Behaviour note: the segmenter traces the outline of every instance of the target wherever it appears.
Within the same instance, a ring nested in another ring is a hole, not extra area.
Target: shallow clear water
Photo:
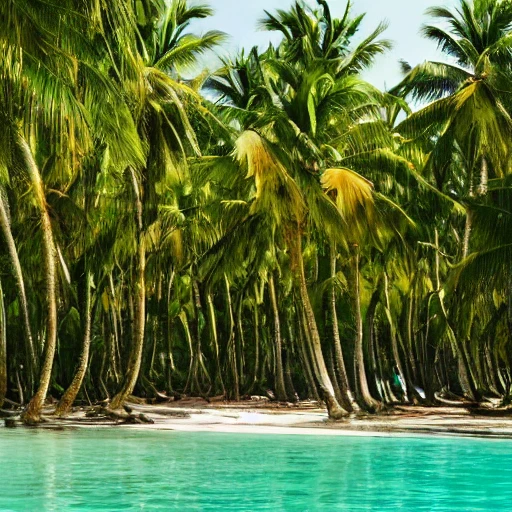
[[[0,511],[141,510],[190,511],[407,511],[512,511],[512,442],[469,439],[325,437],[296,435],[286,436],[203,433],[150,432],[118,429],[75,430],[71,431],[10,430],[2,428],[0,432]]]

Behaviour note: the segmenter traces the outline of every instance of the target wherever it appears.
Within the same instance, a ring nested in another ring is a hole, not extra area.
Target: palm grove
[[[342,18],[333,18],[326,0],[313,5],[297,1],[289,9],[262,13],[261,28],[281,34],[281,44],[222,60],[217,70],[189,76],[203,54],[220,47],[225,37],[220,31],[195,35],[193,21],[211,15],[211,8],[177,0],[63,0],[55,4],[41,0],[3,0],[0,11],[0,399],[24,405],[25,422],[38,422],[48,394],[58,399],[55,414],[66,415],[75,401],[109,400],[114,409],[132,395],[151,397],[158,391],[237,400],[272,388],[278,401],[307,398],[324,400],[333,420],[358,410],[377,411],[400,402],[432,404],[446,392],[469,398],[498,397],[507,402],[511,393],[512,277],[512,182],[509,170],[512,135],[512,4],[506,0],[461,0],[453,10],[431,7],[423,33],[443,50],[445,62],[425,62],[413,68],[403,62],[403,81],[384,93],[363,80],[360,74],[390,49],[383,24],[367,35],[358,32],[363,16],[355,16],[349,1]]]

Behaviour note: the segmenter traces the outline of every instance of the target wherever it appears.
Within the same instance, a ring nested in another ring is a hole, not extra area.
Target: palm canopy
[[[509,284],[512,274],[510,263],[512,256],[512,189],[506,180],[496,180],[491,189],[497,199],[494,204],[474,206],[473,252],[455,269],[453,279],[458,282],[465,294],[469,297],[473,294],[497,290],[500,296],[507,296],[509,289]]]
[[[454,160],[453,155],[458,152],[463,156],[464,166],[459,165],[459,171],[465,168],[468,178],[459,193],[464,195],[474,186],[470,182],[477,177],[483,157],[491,166],[490,171],[498,177],[510,172],[510,151],[509,138],[512,133],[512,121],[506,109],[500,100],[483,80],[469,82],[457,92],[446,98],[440,99],[413,114],[396,128],[403,136],[420,144],[434,142],[426,166],[435,176],[438,187],[442,188],[449,174],[448,169],[454,165],[460,164],[460,160]]]
[[[439,23],[435,25],[425,25],[422,30],[425,37],[437,43],[439,49],[451,59],[454,63],[434,62],[425,62],[412,69],[405,66],[407,76],[391,91],[395,94],[409,96],[418,101],[431,101],[454,93],[468,80],[488,79],[488,75],[496,75],[498,65],[501,71],[510,68],[510,53],[512,49],[512,40],[510,33],[512,26],[512,6],[507,0],[460,0],[459,7],[452,10],[444,7],[432,7],[426,12]]]
[[[198,58],[219,45],[226,37],[221,31],[212,30],[200,36],[188,31],[191,24],[196,20],[212,16],[213,10],[207,5],[190,5],[188,0],[175,0],[169,3],[163,0],[159,0],[155,2],[136,2],[136,7],[142,42],[142,51],[147,65],[155,67],[171,73],[180,72],[196,64]]]
[[[381,54],[390,48],[390,41],[377,39],[385,29],[386,25],[382,24],[356,47],[352,47],[352,39],[359,29],[364,16],[351,17],[352,2],[348,1],[342,18],[333,18],[328,3],[324,0],[317,0],[318,7],[314,9],[301,0],[297,0],[288,11],[278,9],[275,14],[265,11],[266,16],[260,22],[261,27],[267,30],[280,32],[284,37],[281,47],[282,54],[288,61],[295,62],[305,67],[309,67],[312,63],[319,60],[323,61],[325,67],[332,70],[337,74],[344,73],[357,73],[371,64],[377,55]]]
[[[261,55],[257,47],[253,47],[248,53],[243,50],[235,59],[221,58],[222,66],[209,76],[203,85],[204,90],[210,95],[214,96],[215,105],[220,111],[226,123],[231,125],[235,124],[235,129],[244,129],[254,125],[261,113],[272,106],[272,96],[267,87],[266,75],[263,65],[269,55],[273,55],[275,51],[271,46]]]
[[[419,101],[436,100],[405,120],[397,129],[408,139],[414,131],[414,142],[432,147],[426,168],[432,171],[440,188],[445,185],[448,168],[453,167],[452,155],[459,153],[464,164],[466,178],[464,195],[472,193],[475,177],[483,172],[501,176],[509,171],[510,152],[508,141],[512,132],[512,124],[508,109],[509,100],[503,89],[508,62],[503,66],[505,56],[512,50],[510,33],[512,26],[512,9],[509,2],[482,0],[471,2],[462,0],[454,11],[441,7],[430,8],[428,13],[440,22],[444,22],[448,28],[442,28],[433,25],[425,26],[423,32],[428,38],[433,39],[448,57],[455,59],[455,65],[429,61],[411,70],[400,84],[391,91],[395,94],[410,96]]]

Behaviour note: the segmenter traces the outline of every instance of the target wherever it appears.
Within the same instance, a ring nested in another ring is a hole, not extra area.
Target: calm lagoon
[[[422,511],[512,511],[512,441],[459,438],[345,437],[166,432],[107,428],[60,431],[0,428],[0,463],[2,483],[0,511],[83,511],[146,510],[183,511]]]

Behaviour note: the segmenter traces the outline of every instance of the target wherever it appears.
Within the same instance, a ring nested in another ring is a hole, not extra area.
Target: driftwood
[[[113,410],[109,408],[100,406],[94,408],[86,413],[86,418],[99,418],[104,417],[113,420],[118,424],[120,423],[125,424],[145,424],[143,423],[153,424],[154,420],[142,413],[136,414],[131,412],[127,412],[127,410]],[[132,410],[128,406],[126,409]]]
[[[440,403],[444,405],[447,405],[451,407],[457,407],[462,408],[475,407],[479,406],[479,402],[475,402],[463,400],[452,400],[441,397],[439,393],[436,392],[434,395],[436,400]]]
[[[157,402],[164,402],[174,400],[174,397],[170,397],[166,394],[155,389],[155,395]]]
[[[143,376],[143,380],[144,384],[148,386],[154,394],[155,396],[155,402],[165,402],[172,401],[174,398],[167,395],[166,392],[161,392],[157,390],[155,386],[150,380]]]
[[[215,396],[209,398],[209,402],[212,403],[218,402],[222,402],[226,401],[226,398],[224,394]]]

